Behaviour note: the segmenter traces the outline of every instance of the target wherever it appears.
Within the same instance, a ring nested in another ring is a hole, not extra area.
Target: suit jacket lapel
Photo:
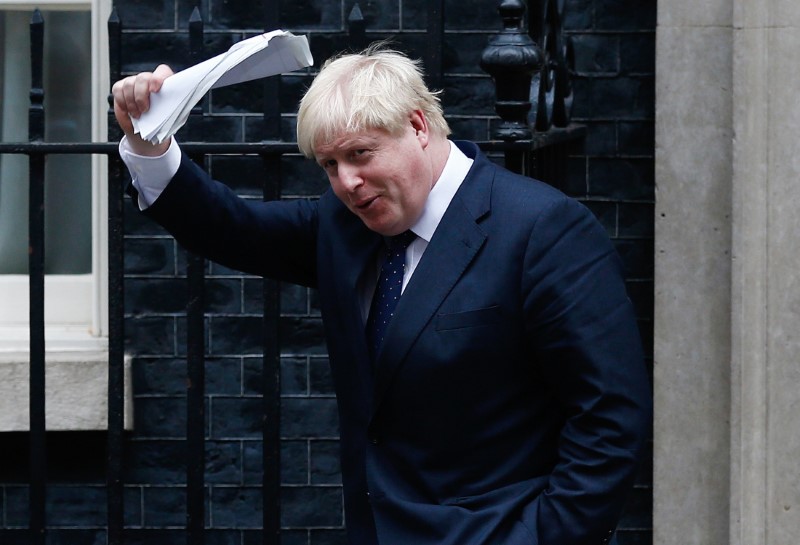
[[[364,321],[362,317],[360,288],[363,276],[375,272],[374,266],[376,253],[383,243],[383,237],[365,227],[357,216],[349,216],[342,229],[336,231],[341,237],[333,250],[340,253],[333,258],[337,270],[331,271],[335,278],[333,285],[336,286],[338,302],[341,313],[341,324],[345,329],[346,338],[351,339],[356,376],[353,380],[361,380],[364,394],[369,395],[373,388],[373,373],[371,368],[364,330]]]
[[[384,394],[415,340],[434,315],[436,311],[477,254],[486,238],[477,221],[489,212],[491,188],[495,168],[479,154],[470,172],[450,204],[400,300],[387,332],[375,368],[375,387],[373,399],[373,417],[379,406]]]

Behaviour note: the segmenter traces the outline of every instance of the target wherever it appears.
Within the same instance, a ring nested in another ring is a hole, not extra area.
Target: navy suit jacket
[[[341,460],[348,537],[353,545],[473,545],[585,545],[605,543],[613,532],[634,477],[637,459],[650,425],[650,389],[631,303],[627,297],[619,259],[603,228],[585,207],[543,183],[514,174],[492,163],[470,142],[457,144],[475,162],[446,212],[401,299],[373,371],[368,358],[358,289],[362,275],[376,273],[376,254],[384,239],[368,229],[328,190],[320,199],[262,203],[241,200],[184,157],[177,175],[147,213],[167,228],[185,247],[232,268],[318,288],[340,418]]]

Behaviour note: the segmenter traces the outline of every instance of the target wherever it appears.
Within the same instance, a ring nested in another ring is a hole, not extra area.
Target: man
[[[341,458],[348,537],[353,545],[457,545],[490,544],[590,545],[608,542],[633,481],[638,456],[650,423],[649,388],[633,311],[625,291],[618,258],[603,229],[584,207],[548,186],[497,167],[469,142],[453,143],[436,94],[426,89],[418,65],[397,52],[377,48],[327,61],[302,100],[298,114],[298,145],[327,173],[332,189],[316,201],[255,203],[241,200],[182,155],[174,140],[154,147],[134,135],[129,116],[139,116],[170,72],[167,67],[121,80],[113,88],[116,117],[125,133],[120,152],[131,170],[139,206],[188,248],[233,268],[318,288],[340,416]],[[373,297],[385,300],[373,308]]]

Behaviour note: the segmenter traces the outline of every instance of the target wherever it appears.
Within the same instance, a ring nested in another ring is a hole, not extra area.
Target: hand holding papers
[[[134,130],[144,139],[156,144],[163,142],[184,125],[193,106],[211,89],[292,71],[312,65],[313,61],[305,36],[296,36],[283,30],[276,30],[235,43],[227,52],[195,65],[173,75],[165,80],[160,91],[150,96],[150,109],[137,119],[132,119]]]

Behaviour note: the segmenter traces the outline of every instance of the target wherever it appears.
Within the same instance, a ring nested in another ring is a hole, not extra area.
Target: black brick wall
[[[587,204],[603,223],[625,262],[630,294],[638,310],[647,353],[652,354],[653,277],[655,0],[567,0],[564,27],[575,45],[575,121],[587,126],[586,141],[572,147],[565,190]],[[132,354],[136,428],[126,445],[125,504],[129,543],[170,544],[184,540],[186,387],[185,254],[159,227],[143,218],[127,202],[125,230],[126,350]],[[210,263],[207,267],[206,368],[206,525],[212,529],[206,543],[240,545],[260,542],[261,443],[259,421],[261,374],[261,281]],[[314,291],[291,286],[281,286],[281,455],[282,545],[331,545],[344,542],[335,403]],[[488,36],[501,27],[494,0],[449,0],[446,7],[444,106],[457,138],[486,140],[495,124],[493,83],[477,66]],[[104,434],[73,433],[49,437],[52,485],[48,489],[49,542],[76,545],[105,542]],[[188,64],[188,17],[196,4],[182,0],[119,0],[116,5],[124,26],[123,59],[125,74],[150,69],[162,61],[179,70]],[[206,117],[178,134],[186,140],[197,133],[209,141],[257,141],[263,139],[262,85],[253,82],[213,92],[204,107]],[[353,0],[280,0],[282,28],[309,35],[316,62],[346,46],[346,19]],[[26,543],[24,534],[12,530],[27,526],[26,434],[0,434],[0,453],[13,452],[13,458],[0,464],[0,544]],[[362,1],[370,38],[393,37],[412,54],[423,55],[427,12],[426,0]],[[222,52],[234,42],[262,30],[260,0],[206,0],[198,4],[205,22],[207,56]],[[617,536],[621,545],[651,544],[651,464],[644,466]],[[260,198],[264,167],[258,158],[212,157],[207,164],[214,175],[247,197]],[[283,198],[315,196],[327,186],[316,166],[294,155],[283,158]],[[293,140],[295,106],[311,74],[301,72],[283,78],[280,100],[283,139]]]
[[[653,267],[655,182],[654,178],[655,44],[656,1],[636,2],[629,0],[567,0],[565,28],[572,37],[575,50],[575,73],[573,77],[575,92],[573,119],[588,128],[582,152],[571,155],[567,191],[587,204],[605,226],[625,264],[629,294],[636,307],[649,364],[652,369]],[[618,539],[621,545],[652,544],[652,455],[642,469],[627,509],[621,521]]]

